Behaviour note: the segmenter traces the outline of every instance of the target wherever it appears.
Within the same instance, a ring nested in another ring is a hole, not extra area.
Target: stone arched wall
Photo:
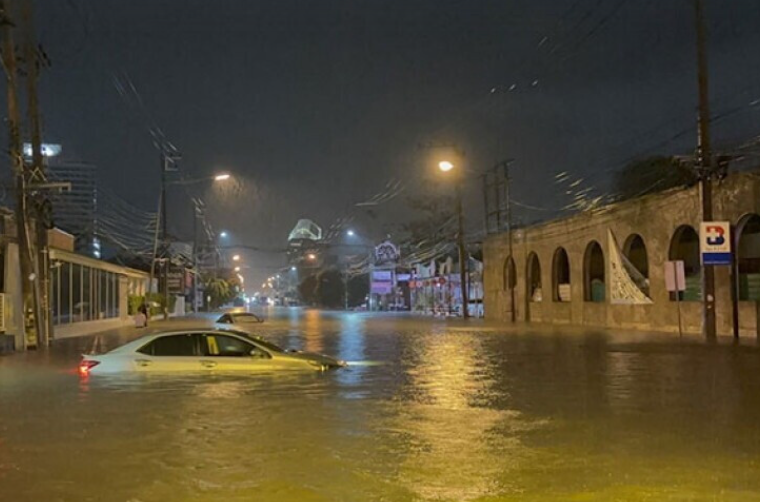
[[[516,289],[517,320],[526,320],[525,313],[519,306],[526,305],[525,265],[528,253],[534,252],[540,258],[544,299],[539,307],[541,322],[560,323],[678,332],[678,312],[665,287],[664,264],[668,259],[669,247],[674,232],[681,224],[699,228],[701,210],[698,187],[674,190],[604,207],[600,210],[581,214],[514,231],[514,256],[518,281]],[[632,234],[640,235],[646,247],[652,305],[614,305],[609,303],[609,295],[604,303],[583,302],[583,256],[589,241],[596,240],[602,248],[607,268],[605,277],[610,280],[607,230],[612,231],[620,245]],[[760,213],[760,177],[750,174],[735,174],[714,187],[715,220],[736,223],[747,213]],[[493,286],[501,287],[501,267],[506,258],[507,233],[489,236],[484,245],[486,293],[485,304],[487,317],[499,319],[498,312],[503,312],[500,296]],[[719,334],[731,334],[732,322],[730,267],[716,267],[716,310]],[[557,247],[563,247],[569,256],[572,302],[552,302],[553,257]],[[683,302],[681,306],[685,333],[701,333],[702,302]],[[740,325],[744,334],[754,334],[757,330],[757,301],[740,305]]]

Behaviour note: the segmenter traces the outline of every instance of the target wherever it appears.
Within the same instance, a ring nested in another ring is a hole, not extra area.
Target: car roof
[[[202,334],[220,334],[236,336],[244,339],[247,338],[255,340],[261,338],[254,335],[250,335],[238,330],[226,329],[215,327],[207,327],[205,328],[199,328],[180,330],[176,330],[156,332],[144,335],[114,349],[108,352],[116,354],[135,351],[150,342],[158,338],[175,335]]]

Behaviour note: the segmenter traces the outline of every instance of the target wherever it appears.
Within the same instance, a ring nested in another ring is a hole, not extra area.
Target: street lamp
[[[236,266],[235,268],[234,266],[234,270],[235,272],[239,272],[241,271],[241,267],[240,266]]]
[[[438,166],[439,168],[442,172],[446,172],[450,171],[455,167],[453,163],[449,161],[445,160],[440,162],[439,162]]]
[[[297,270],[296,266],[291,266],[290,270],[294,272]]]
[[[227,180],[232,176],[228,173],[221,173],[219,174],[214,176],[214,181],[225,181]]]
[[[233,254],[232,260],[238,262],[236,261],[240,261],[241,258],[239,254],[235,254],[234,256]]]
[[[221,238],[226,238],[228,237],[228,233],[225,231],[221,231],[219,235],[220,235]]]
[[[465,247],[464,238],[464,232],[463,209],[461,189],[461,175],[455,182],[456,203],[458,219],[458,228],[457,241],[460,267],[460,286],[462,306],[462,315],[463,319],[469,318],[469,304],[467,286],[467,261],[468,259]],[[444,160],[439,162],[438,167],[442,172],[447,173],[454,169],[454,163]]]
[[[311,261],[317,260],[315,259],[317,258],[316,254],[312,253],[310,253],[307,255],[307,259]]]
[[[352,237],[356,234],[355,233],[353,230],[349,229],[346,233],[347,233],[347,236]]]

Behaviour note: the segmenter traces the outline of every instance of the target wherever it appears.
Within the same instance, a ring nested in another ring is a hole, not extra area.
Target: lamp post
[[[169,291],[169,286],[168,282],[170,265],[169,256],[167,200],[167,186],[172,185],[186,185],[211,180],[218,182],[227,180],[232,176],[227,173],[220,173],[212,176],[187,180],[175,180],[169,181],[167,178],[167,173],[177,170],[176,163],[182,158],[179,152],[174,151],[172,152],[161,152],[161,159],[162,164],[161,179],[160,212],[161,219],[160,223],[161,233],[161,238],[164,248],[162,254],[165,254],[163,273],[163,294],[165,301],[164,317],[168,319]],[[154,246],[154,251],[153,262],[151,266],[151,282],[156,259],[156,251],[158,244],[158,232],[156,232],[156,242]],[[195,234],[197,230],[195,219],[198,216],[196,203],[196,210],[194,213],[194,233],[193,240],[194,248],[196,238]],[[149,283],[149,293],[151,286]]]
[[[467,286],[467,261],[468,259],[465,247],[464,236],[464,228],[463,209],[461,187],[461,177],[455,180],[455,187],[456,207],[458,223],[457,242],[460,267],[460,288],[462,304],[462,315],[463,319],[469,319],[469,314],[468,310],[469,304]],[[447,173],[453,170],[455,166],[451,161],[444,160],[438,163],[439,168],[443,173]]]

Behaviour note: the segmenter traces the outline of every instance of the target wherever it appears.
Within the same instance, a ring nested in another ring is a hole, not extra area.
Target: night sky
[[[159,157],[147,128],[156,123],[183,154],[183,175],[192,178],[227,169],[239,179],[241,189],[221,192],[204,183],[192,187],[193,194],[206,197],[213,226],[230,231],[234,243],[281,247],[298,217],[310,217],[325,227],[351,212],[352,205],[382,191],[389,179],[401,179],[408,191],[377,210],[378,220],[357,219],[358,231],[377,238],[382,223],[427,179],[429,150],[422,144],[453,143],[465,152],[469,169],[479,171],[502,159],[514,158],[515,198],[547,211],[521,209],[519,217],[530,222],[570,202],[553,176],[566,170],[603,193],[609,173],[632,156],[656,153],[687,153],[695,146],[695,133],[672,138],[696,123],[695,55],[692,2],[687,0],[438,0],[434,1],[286,0],[37,0],[39,36],[53,64],[42,76],[41,100],[47,141],[63,143],[67,155],[95,162],[100,167],[100,182],[143,210],[155,210],[159,186]],[[715,125],[716,143],[728,147],[759,135],[760,109],[748,105],[760,96],[760,3],[756,0],[708,0],[713,113],[741,109]],[[191,213],[182,189],[171,193],[170,230],[189,237]],[[283,256],[248,252],[248,280],[259,282]],[[482,229],[480,185],[468,184],[468,224]],[[142,109],[122,98],[113,83],[114,75],[130,78],[141,95]]]

